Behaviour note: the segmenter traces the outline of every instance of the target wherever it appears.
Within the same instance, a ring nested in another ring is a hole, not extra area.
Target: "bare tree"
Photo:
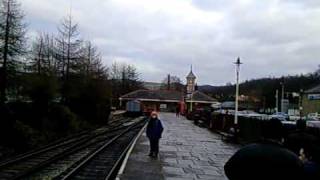
[[[87,41],[84,45],[82,52],[83,52],[82,58],[82,63],[81,68],[85,76],[93,78],[98,78],[106,75],[107,68],[103,65],[101,55],[98,51],[96,46],[95,46],[89,41]]]
[[[37,72],[38,75],[40,75],[42,71],[42,69],[44,65],[44,48],[45,50],[44,38],[42,34],[39,34],[39,35],[33,43],[32,45],[31,56],[31,68],[32,70]]]
[[[112,93],[114,101],[117,101],[120,96],[135,90],[142,88],[142,84],[140,79],[139,77],[140,75],[137,70],[135,66],[126,64],[127,63],[121,63],[121,64],[114,62],[116,63],[113,63],[110,69],[110,73],[112,89]]]
[[[26,30],[25,25],[23,21],[24,16],[20,8],[20,4],[15,0],[1,0],[0,3],[0,51],[1,57],[0,61],[1,67],[0,74],[2,79],[0,80],[1,86],[0,92],[1,92],[0,102],[4,103],[6,99],[6,93],[8,86],[8,82],[10,78],[14,73],[17,67],[18,61],[19,61],[18,56],[24,53],[24,49],[25,37]]]
[[[316,75],[320,77],[320,65],[318,65],[318,69],[316,71]]]
[[[56,68],[57,63],[55,53],[54,54],[55,45],[54,47],[55,42],[53,38],[53,37],[46,33],[39,33],[39,34],[33,42],[32,45],[31,49],[29,66],[32,71],[32,72],[36,72],[38,75],[43,74],[47,74],[47,75],[56,73]]]
[[[161,87],[159,87],[163,90],[168,90],[183,91],[184,89],[184,87],[180,78],[176,76],[172,76],[170,75],[163,79],[163,80],[161,84]]]
[[[111,67],[111,70],[110,75],[112,80],[121,82],[123,84],[131,82],[132,83],[139,82],[140,80],[139,76],[140,76],[135,66],[129,64],[123,63],[119,64],[119,63],[114,62]]]

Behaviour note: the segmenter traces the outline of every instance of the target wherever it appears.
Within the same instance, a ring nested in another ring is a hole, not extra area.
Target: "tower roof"
[[[192,71],[191,70],[187,77],[188,78],[196,78],[196,77]]]
[[[192,64],[191,67],[189,74],[188,73],[187,78],[196,78],[196,77],[193,72],[192,69]]]

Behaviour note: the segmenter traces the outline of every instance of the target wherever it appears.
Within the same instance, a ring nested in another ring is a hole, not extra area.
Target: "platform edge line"
[[[120,178],[123,173],[125,169],[129,158],[138,140],[141,136],[147,126],[148,123],[146,123],[142,129],[140,131],[134,140],[129,149],[128,152],[127,152],[122,164],[117,175],[116,180],[120,180],[122,178]]]

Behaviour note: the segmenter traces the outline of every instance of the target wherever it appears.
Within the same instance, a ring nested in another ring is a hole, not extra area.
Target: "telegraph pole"
[[[192,91],[190,98],[190,112],[192,112],[193,108],[193,101],[192,103],[193,97],[193,93]]]
[[[284,82],[281,82],[282,89],[281,98],[281,112],[284,112],[284,96],[285,92],[284,87]]]
[[[171,87],[171,76],[172,75],[168,74],[167,85],[167,90],[170,90],[171,89],[170,85]]]
[[[279,100],[279,92],[277,88],[276,92],[276,96],[275,94],[276,101],[275,105],[276,109],[275,109],[277,113],[279,110],[278,106]]]
[[[238,123],[238,107],[239,91],[239,79],[240,69],[240,65],[244,63],[242,63],[240,62],[240,58],[239,56],[237,60],[234,64],[236,65],[236,92],[235,107],[235,111],[234,124],[237,125]]]

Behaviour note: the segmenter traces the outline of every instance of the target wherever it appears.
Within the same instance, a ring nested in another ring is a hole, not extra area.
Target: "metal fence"
[[[217,132],[222,132],[229,133],[231,128],[236,128],[238,129],[238,133],[237,135],[240,141],[244,143],[249,143],[261,139],[263,131],[272,131],[272,129],[263,129],[264,124],[268,121],[254,118],[246,117],[241,117],[241,115],[238,119],[238,124],[239,125],[235,126],[234,121],[234,116],[232,115],[220,114],[213,114],[210,120],[208,120],[209,122],[209,129],[210,129]],[[296,128],[295,124],[283,124],[283,137],[285,138],[287,135],[296,130]],[[320,129],[316,128],[308,127],[306,131],[311,134],[316,135],[314,136],[320,137]]]

